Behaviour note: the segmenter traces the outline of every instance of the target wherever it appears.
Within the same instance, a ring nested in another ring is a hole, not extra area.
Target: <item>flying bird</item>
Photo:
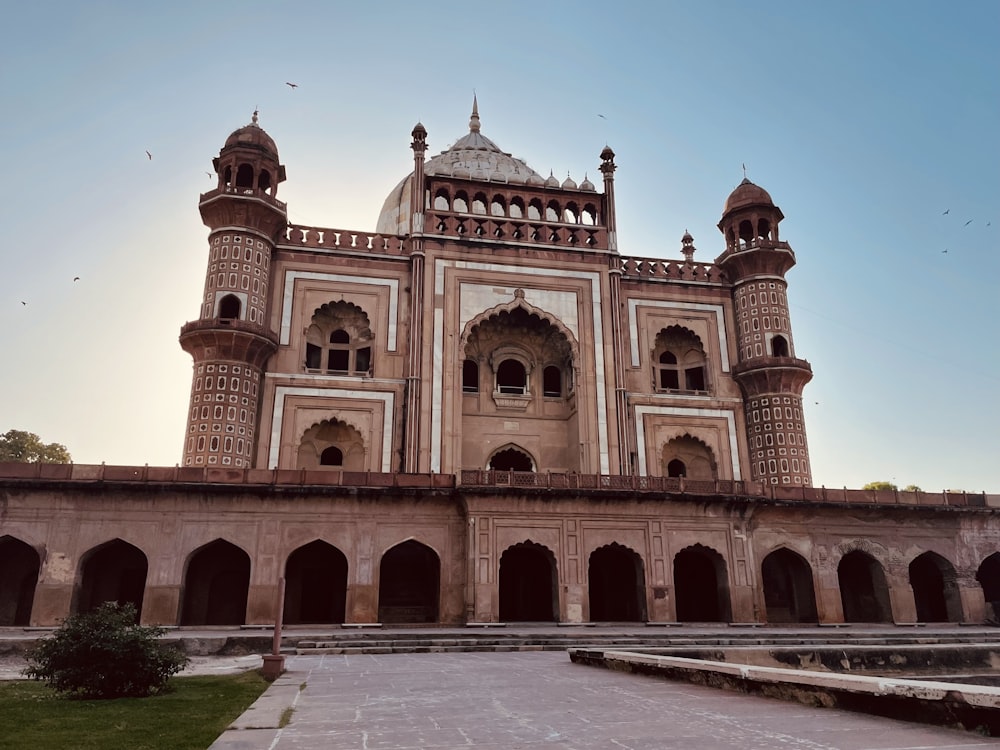
[[[77,276],[72,280],[75,282],[80,280],[80,278],[81,277]]]
[[[596,115],[601,118],[606,120],[607,119],[605,115],[601,114]]]
[[[210,180],[212,177],[212,173],[206,171],[206,174]]]
[[[967,226],[973,222],[973,220],[968,220],[965,224],[964,226]]]
[[[286,82],[286,86],[287,85],[293,89],[297,88],[298,86],[299,85],[291,82]]]
[[[948,249],[945,249],[941,251],[943,254],[947,254],[948,253]]]
[[[950,210],[951,209],[948,209],[944,211],[942,215],[946,215],[949,214]]]
[[[27,303],[25,301],[21,301],[21,304],[24,306],[26,306]]]
[[[149,160],[153,159],[152,158],[152,155],[147,149],[145,152]]]

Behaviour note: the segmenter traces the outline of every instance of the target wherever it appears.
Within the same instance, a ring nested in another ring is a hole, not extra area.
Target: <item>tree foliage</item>
[[[862,490],[894,490],[898,489],[896,485],[887,481],[874,481],[863,485]]]
[[[44,444],[37,434],[29,432],[11,429],[0,435],[0,462],[57,463],[70,463],[72,459],[70,453],[64,445],[56,443]]]
[[[71,697],[91,698],[141,697],[164,692],[170,677],[182,669],[189,659],[177,649],[163,645],[158,639],[164,632],[164,628],[136,625],[136,608],[130,603],[106,602],[90,612],[69,616],[51,637],[40,641],[28,654],[28,666],[24,672],[28,677],[42,681],[58,692]]]

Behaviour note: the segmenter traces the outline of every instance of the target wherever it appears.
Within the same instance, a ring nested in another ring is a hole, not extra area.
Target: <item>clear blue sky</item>
[[[925,488],[1000,492],[1000,63],[1000,2],[978,2],[562,2],[532,3],[256,2],[47,2],[8,4],[0,63],[0,137],[5,177],[0,183],[3,272],[0,276],[0,430],[23,429],[67,446],[77,462],[172,465],[180,460],[190,381],[190,359],[177,344],[179,327],[198,315],[208,248],[196,201],[214,183],[205,175],[226,137],[259,107],[261,124],[276,141],[289,178],[278,191],[295,223],[371,231],[388,190],[411,168],[410,129],[421,120],[434,154],[466,132],[473,89],[478,93],[484,134],[540,172],[598,181],[599,153],[607,142],[617,153],[616,187],[621,252],[638,257],[679,257],[680,236],[689,229],[704,261],[722,251],[718,222],[724,200],[744,175],[767,189],[786,216],[781,232],[799,258],[787,279],[796,351],[812,363],[815,378],[805,391],[806,422],[816,485],[856,487],[879,478]]]

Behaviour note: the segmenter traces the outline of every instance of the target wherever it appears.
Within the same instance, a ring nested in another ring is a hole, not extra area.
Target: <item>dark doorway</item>
[[[838,578],[842,601],[845,622],[892,622],[892,615],[888,589],[883,568],[879,562],[866,553],[856,550],[844,556],[838,566]]]
[[[501,621],[556,622],[558,617],[556,586],[557,582],[555,557],[548,548],[530,541],[515,545],[505,550],[500,559],[499,574],[499,617]]]
[[[285,576],[286,582],[284,606],[284,623],[289,624],[318,623],[343,623],[345,618],[348,564],[345,555],[335,547],[319,539],[294,550],[286,562]]]
[[[933,552],[925,552],[913,560],[909,566],[909,580],[913,591],[917,622],[960,622],[962,618],[962,608],[955,569],[947,559]]]
[[[987,608],[986,617],[994,622],[1000,622],[1000,552],[991,555],[984,560],[977,571],[976,578],[982,587]]]
[[[437,555],[430,547],[413,540],[409,540],[393,547],[383,555],[380,567],[378,619],[384,623],[437,623],[440,582],[440,563]]]
[[[531,458],[523,452],[515,448],[507,448],[494,454],[490,461],[489,468],[496,471],[510,471],[529,472],[533,471],[533,467]]]
[[[641,622],[646,620],[644,573],[641,558],[632,550],[614,543],[597,549],[590,555],[588,570],[590,620],[597,622],[603,621],[618,622]]]
[[[730,620],[730,608],[725,561],[716,551],[701,545],[695,545],[680,551],[675,557],[673,569],[677,620],[683,622],[723,622]]]
[[[235,545],[220,539],[212,542],[196,550],[189,559],[185,578],[181,625],[240,625],[245,623],[251,563],[248,554]]]
[[[813,623],[818,621],[812,572],[808,562],[800,555],[786,548],[781,548],[767,555],[762,562],[762,581],[766,610],[767,623]]]
[[[29,626],[34,596],[40,568],[40,558],[34,548],[24,542],[9,536],[0,537],[0,626]]]
[[[113,601],[122,604],[131,603],[135,606],[137,623],[141,614],[148,564],[143,552],[129,543],[117,539],[86,552],[82,558],[79,586],[77,590],[75,611],[82,613],[92,611],[105,602]]]

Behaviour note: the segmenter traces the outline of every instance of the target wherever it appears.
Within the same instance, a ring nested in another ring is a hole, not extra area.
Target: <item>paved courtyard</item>
[[[403,654],[288,657],[287,671],[238,722],[212,745],[212,750],[435,750],[444,748],[606,750],[757,750],[910,750],[1000,747],[1000,739],[959,731],[783,702],[573,664],[564,652]],[[282,714],[288,723],[279,729]]]

